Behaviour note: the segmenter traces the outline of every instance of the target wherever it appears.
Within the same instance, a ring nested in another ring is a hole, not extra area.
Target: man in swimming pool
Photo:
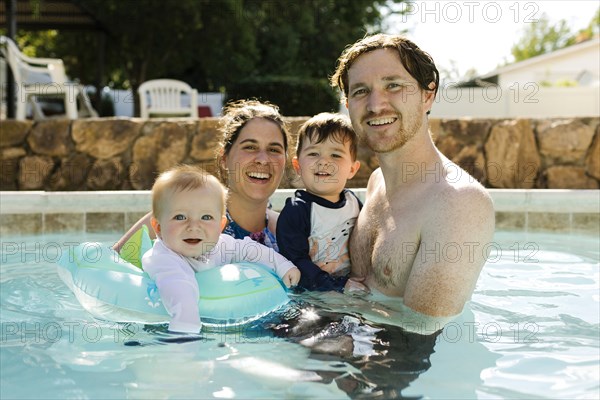
[[[380,166],[370,177],[364,206],[359,216],[351,238],[350,251],[353,277],[364,278],[367,286],[389,296],[402,297],[406,306],[425,316],[446,317],[459,314],[472,293],[486,258],[485,250],[494,233],[494,211],[491,198],[483,187],[465,171],[441,154],[432,141],[428,126],[428,118],[439,84],[439,74],[431,57],[402,36],[381,34],[363,38],[345,50],[338,60],[338,66],[330,81],[344,93],[352,124],[362,142],[376,153]]]

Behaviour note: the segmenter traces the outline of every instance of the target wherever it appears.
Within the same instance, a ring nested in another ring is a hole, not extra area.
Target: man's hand
[[[344,288],[344,294],[353,294],[362,295],[370,293],[370,291],[368,287],[362,283],[365,279],[365,277],[353,277],[349,278]]]

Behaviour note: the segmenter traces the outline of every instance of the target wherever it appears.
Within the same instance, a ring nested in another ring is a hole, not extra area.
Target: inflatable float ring
[[[141,255],[152,245],[146,227],[144,230],[138,231],[122,249],[129,249],[128,255],[121,251],[121,255],[105,245],[94,242],[84,242],[64,252],[58,263],[58,272],[60,277],[73,292],[83,307],[94,316],[101,319],[120,322],[134,322],[151,324],[169,322],[170,318],[160,299],[156,285],[140,267]],[[242,324],[258,319],[288,303],[289,299],[285,287],[279,278],[267,268],[259,264],[247,263],[225,264],[196,274],[200,295],[198,301],[200,316],[203,324],[223,327]],[[137,261],[138,266],[130,261]]]

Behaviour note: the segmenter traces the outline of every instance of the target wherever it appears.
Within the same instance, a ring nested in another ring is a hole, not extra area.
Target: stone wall
[[[194,120],[162,120],[118,119],[105,119],[29,121],[0,120],[0,151],[1,171],[0,190],[35,190],[58,191],[149,189],[158,173],[177,163],[199,164],[211,172],[215,171],[214,154],[219,139],[218,120],[213,118]],[[600,180],[600,118],[570,118],[566,119],[431,119],[431,131],[438,148],[447,156],[469,172],[488,188],[539,188],[598,189]],[[377,167],[377,159],[371,151],[361,148],[358,155],[362,165],[356,177],[349,183],[348,187],[365,187],[371,171]],[[293,187],[299,183],[289,166],[281,188]],[[296,130],[307,118],[289,118],[294,144]],[[414,172],[418,166],[409,169]]]

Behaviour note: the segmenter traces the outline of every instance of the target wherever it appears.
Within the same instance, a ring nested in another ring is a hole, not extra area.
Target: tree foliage
[[[511,52],[516,62],[524,60],[563,48],[591,38],[599,33],[600,17],[600,7],[591,20],[588,26],[577,33],[572,33],[565,20],[560,20],[557,24],[552,24],[546,15],[542,15],[540,19],[532,23],[528,26],[520,40],[512,47]]]
[[[511,52],[517,62],[556,50],[565,47],[574,43],[574,39],[568,26],[565,20],[561,20],[555,25],[551,24],[547,16],[543,14],[540,19],[528,25],[522,38],[512,47]]]
[[[324,79],[333,72],[337,58],[346,45],[355,41],[369,31],[378,31],[389,1],[385,0],[359,0],[345,1],[323,0],[185,0],[170,1],[158,0],[73,0],[79,3],[108,29],[103,76],[104,83],[116,88],[130,88],[135,92],[140,84],[146,80],[165,77],[184,80],[200,91],[226,91],[229,86],[252,77],[292,77]],[[44,45],[36,48],[39,56],[51,56],[63,58],[69,74],[86,83],[96,82],[98,74],[98,48],[103,44],[99,33],[59,31],[54,37],[46,36]],[[36,35],[24,34],[24,38],[34,39]],[[397,4],[403,0],[392,0]]]
[[[590,39],[600,34],[600,7],[599,7],[590,22],[587,27],[579,31],[577,35],[577,41],[581,41]]]

